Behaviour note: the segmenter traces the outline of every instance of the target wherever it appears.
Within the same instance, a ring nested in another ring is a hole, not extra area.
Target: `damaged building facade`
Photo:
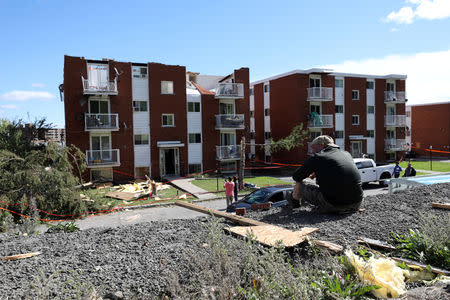
[[[218,169],[236,173],[241,155],[239,143],[242,136],[249,132],[249,68],[241,68],[226,76],[210,76],[186,71],[184,66],[147,63],[118,62],[110,59],[91,60],[80,57],[65,56],[64,67],[64,82],[61,88],[65,107],[66,139],[67,146],[73,144],[86,154],[88,169],[85,175],[86,180],[104,179],[118,181],[126,181],[148,175],[153,178],[160,178],[174,176],[182,176],[192,173]]]
[[[268,147],[258,146],[267,144],[270,138],[276,140],[286,137],[296,125],[302,124],[310,133],[309,141],[320,135],[324,134],[332,136],[340,147],[351,153],[353,157],[360,157],[365,154],[377,161],[393,161],[402,157],[407,147],[406,136],[406,123],[405,106],[406,100],[405,85],[406,75],[392,75],[380,76],[343,73],[338,73],[325,69],[311,69],[307,70],[295,70],[251,83],[250,92],[250,127],[251,143],[256,146],[251,146],[250,153],[256,160],[292,163],[297,163],[305,160],[310,149],[307,142],[302,146],[290,151],[282,151],[271,154]]]

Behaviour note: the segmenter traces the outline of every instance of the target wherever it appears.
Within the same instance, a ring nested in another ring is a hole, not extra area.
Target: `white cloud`
[[[27,91],[13,90],[13,91],[5,93],[0,95],[0,100],[9,101],[18,101],[39,100],[51,100],[57,97],[54,95],[48,92],[36,91]]]
[[[5,109],[18,109],[19,107],[19,106],[12,104],[7,104],[3,105],[0,105],[0,108]]]
[[[45,84],[41,83],[32,83],[31,86],[34,87],[41,88],[45,87]]]
[[[391,32],[397,32],[398,30],[398,28],[391,28]]]
[[[382,58],[375,58],[358,61],[346,61],[339,64],[323,66],[325,68],[330,68],[338,72],[379,75],[396,74],[403,74],[408,76],[406,83],[406,88],[408,104],[420,104],[438,102],[450,101],[450,84],[448,84],[448,70],[450,70],[450,50],[445,51],[420,53],[409,55],[393,55]]]
[[[409,24],[413,22],[416,19],[425,19],[429,20],[442,19],[450,17],[450,0],[408,0],[405,2],[415,5],[415,9],[409,6],[405,6],[401,8],[398,12],[393,11],[386,17],[385,21],[389,22],[393,22]]]

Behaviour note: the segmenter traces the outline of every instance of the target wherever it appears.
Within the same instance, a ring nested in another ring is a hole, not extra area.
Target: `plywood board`
[[[226,230],[232,233],[245,237],[250,233],[255,236],[255,238],[259,243],[270,246],[275,246],[278,241],[282,241],[282,245],[286,247],[292,247],[301,243],[306,239],[306,236],[318,230],[318,228],[314,228],[306,227],[299,231],[292,231],[278,226],[270,225],[261,225],[257,226],[241,226],[226,228]]]

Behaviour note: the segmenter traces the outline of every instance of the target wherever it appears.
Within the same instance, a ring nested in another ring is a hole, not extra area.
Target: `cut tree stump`
[[[2,260],[16,260],[20,259],[27,258],[39,255],[42,252],[31,252],[33,253],[20,254],[9,256],[3,257]]]
[[[450,210],[450,203],[439,203],[433,202],[432,205],[432,207],[437,208],[445,209]]]

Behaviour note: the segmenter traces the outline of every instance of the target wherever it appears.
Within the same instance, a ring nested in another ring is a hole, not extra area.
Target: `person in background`
[[[392,175],[396,178],[399,178],[400,174],[402,170],[401,166],[399,166],[399,162],[397,161],[394,163],[396,164],[394,168],[393,173]]]
[[[408,163],[408,165],[406,169],[405,170],[403,177],[409,177],[416,176],[416,172],[414,168],[411,165],[411,163]]]
[[[234,194],[234,184],[232,181],[231,177],[228,177],[228,180],[225,181],[224,185],[226,197],[227,207],[232,203]]]
[[[235,176],[233,176],[233,180],[232,178],[234,185],[234,200],[237,201],[238,201],[238,195],[239,185],[238,178]]]

